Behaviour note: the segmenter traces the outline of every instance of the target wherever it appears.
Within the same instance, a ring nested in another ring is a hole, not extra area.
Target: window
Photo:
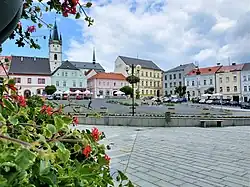
[[[174,82],[174,88],[176,86],[176,82]]]
[[[227,89],[227,92],[230,92],[230,87],[228,85],[226,89]]]
[[[165,91],[165,96],[169,95],[168,94],[168,91]]]
[[[165,83],[165,88],[167,88],[167,83]]]
[[[172,79],[172,75],[170,73],[169,77],[171,81]]]
[[[152,82],[150,80],[150,87],[152,87]]]
[[[173,79],[176,79],[176,74],[173,74]]]
[[[106,92],[107,97],[108,96],[110,95],[110,91],[108,89]]]
[[[121,86],[123,86],[123,83],[121,83]]]
[[[146,78],[148,76],[148,72],[146,72]]]
[[[142,90],[142,95],[144,95],[144,90]]]
[[[158,81],[158,87],[160,87],[160,81]]]
[[[146,86],[148,86],[148,82],[146,80]]]
[[[59,81],[56,81],[56,86],[59,86]]]
[[[114,86],[116,86],[116,83],[114,81]]]
[[[38,78],[38,84],[45,84],[45,79],[43,78]]]
[[[63,86],[66,87],[66,81],[63,81]]]
[[[65,72],[65,76],[69,75],[67,74],[69,73]]]
[[[206,80],[204,80],[204,85],[206,85]]]
[[[54,60],[57,60],[57,54],[54,54]]]
[[[99,85],[101,85],[101,82],[99,80]]]
[[[59,72],[58,74],[57,72],[57,76],[60,76]]]
[[[27,78],[27,83],[30,84],[31,84],[31,78]]]
[[[146,90],[146,95],[148,95],[148,90]]]
[[[156,95],[156,90],[154,90],[154,95]]]
[[[195,85],[193,80],[192,82],[192,86],[194,86]]]
[[[247,80],[246,76],[243,76],[243,81],[247,81]]]
[[[222,77],[219,78],[220,82],[221,84],[222,82]]]
[[[152,77],[152,72],[150,72],[150,77]]]
[[[99,95],[103,95],[103,90],[99,90]]]
[[[170,83],[170,89],[172,87],[172,83]]]
[[[195,96],[195,91],[192,91],[192,96]]]
[[[180,80],[179,85],[180,86],[182,86],[182,82]]]
[[[237,80],[237,76],[235,74],[233,78],[234,82],[238,81]]]
[[[210,85],[214,84],[213,83],[213,80],[211,78],[210,80]]]
[[[181,79],[181,73],[179,73],[179,79]]]
[[[62,76],[64,76],[64,72],[62,72]]]
[[[221,86],[220,88],[220,92],[223,92],[223,88]]]
[[[157,72],[157,77],[160,78],[160,74],[158,73]]]
[[[170,92],[170,95],[172,95],[172,89]]]
[[[226,81],[228,84],[229,80],[229,77],[226,77]]]
[[[73,80],[73,87],[76,87],[76,82],[77,81]]]
[[[150,94],[152,95],[152,90],[150,90]]]
[[[141,76],[144,76],[143,71],[141,72]]]
[[[141,85],[144,86],[144,81],[141,81]]]
[[[165,80],[167,80],[167,75],[165,75]]]
[[[248,75],[248,81],[250,81],[250,75]]]
[[[189,81],[187,81],[187,86],[189,86]]]
[[[248,91],[250,91],[250,86],[248,86]]]
[[[17,83],[21,83],[21,78],[14,78],[16,84]]]
[[[82,82],[79,83],[80,87],[84,87],[83,86]]]
[[[234,92],[237,92],[237,86],[234,86]]]
[[[247,86],[244,86],[244,91],[247,92]]]

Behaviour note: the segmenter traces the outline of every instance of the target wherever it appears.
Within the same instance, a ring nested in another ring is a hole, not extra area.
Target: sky
[[[88,15],[92,17],[95,21],[94,26],[88,27],[86,22],[82,19],[78,20],[57,16],[57,20],[58,26],[63,38],[63,59],[87,62],[91,62],[93,48],[95,48],[97,61],[108,71],[114,71],[114,62],[119,55],[152,60],[164,71],[184,63],[194,62],[200,66],[212,66],[219,62],[224,65],[228,65],[230,60],[230,62],[243,63],[250,62],[250,0],[145,0],[95,0],[91,9],[88,10]],[[17,48],[13,40],[6,41],[3,46],[3,51],[2,55],[11,55],[39,56],[48,57],[48,41],[38,37],[42,50],[29,49],[29,47]],[[45,13],[43,19],[48,23],[54,23],[55,17],[55,13]],[[49,30],[45,28],[38,31],[34,34],[35,36],[49,35]]]

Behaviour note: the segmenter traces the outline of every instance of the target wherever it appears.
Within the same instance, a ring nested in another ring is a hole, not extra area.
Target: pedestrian
[[[88,109],[90,109],[91,108],[92,110],[92,105],[91,107],[92,101],[90,97],[88,105]]]

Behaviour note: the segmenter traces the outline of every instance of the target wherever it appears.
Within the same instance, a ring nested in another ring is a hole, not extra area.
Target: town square
[[[242,0],[238,2],[231,0],[126,0],[1,0],[0,6],[0,187],[62,187],[66,186],[77,187],[123,187],[250,187],[250,87],[249,24],[250,0]]]

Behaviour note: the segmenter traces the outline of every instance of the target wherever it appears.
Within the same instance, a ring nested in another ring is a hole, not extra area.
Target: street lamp
[[[139,76],[138,78],[139,74],[140,70],[141,70],[141,66],[140,65],[136,65],[132,64],[131,66],[127,65],[126,67],[126,71],[129,76],[126,78],[126,79],[132,86],[132,114],[134,117],[135,109],[134,111],[135,107],[134,104],[135,106],[134,90],[134,85],[135,83],[139,83],[140,81]],[[129,75],[129,71],[131,68],[131,72],[130,75]],[[135,74],[135,69],[137,73],[137,77]],[[139,85],[138,87],[138,93],[139,91]]]

